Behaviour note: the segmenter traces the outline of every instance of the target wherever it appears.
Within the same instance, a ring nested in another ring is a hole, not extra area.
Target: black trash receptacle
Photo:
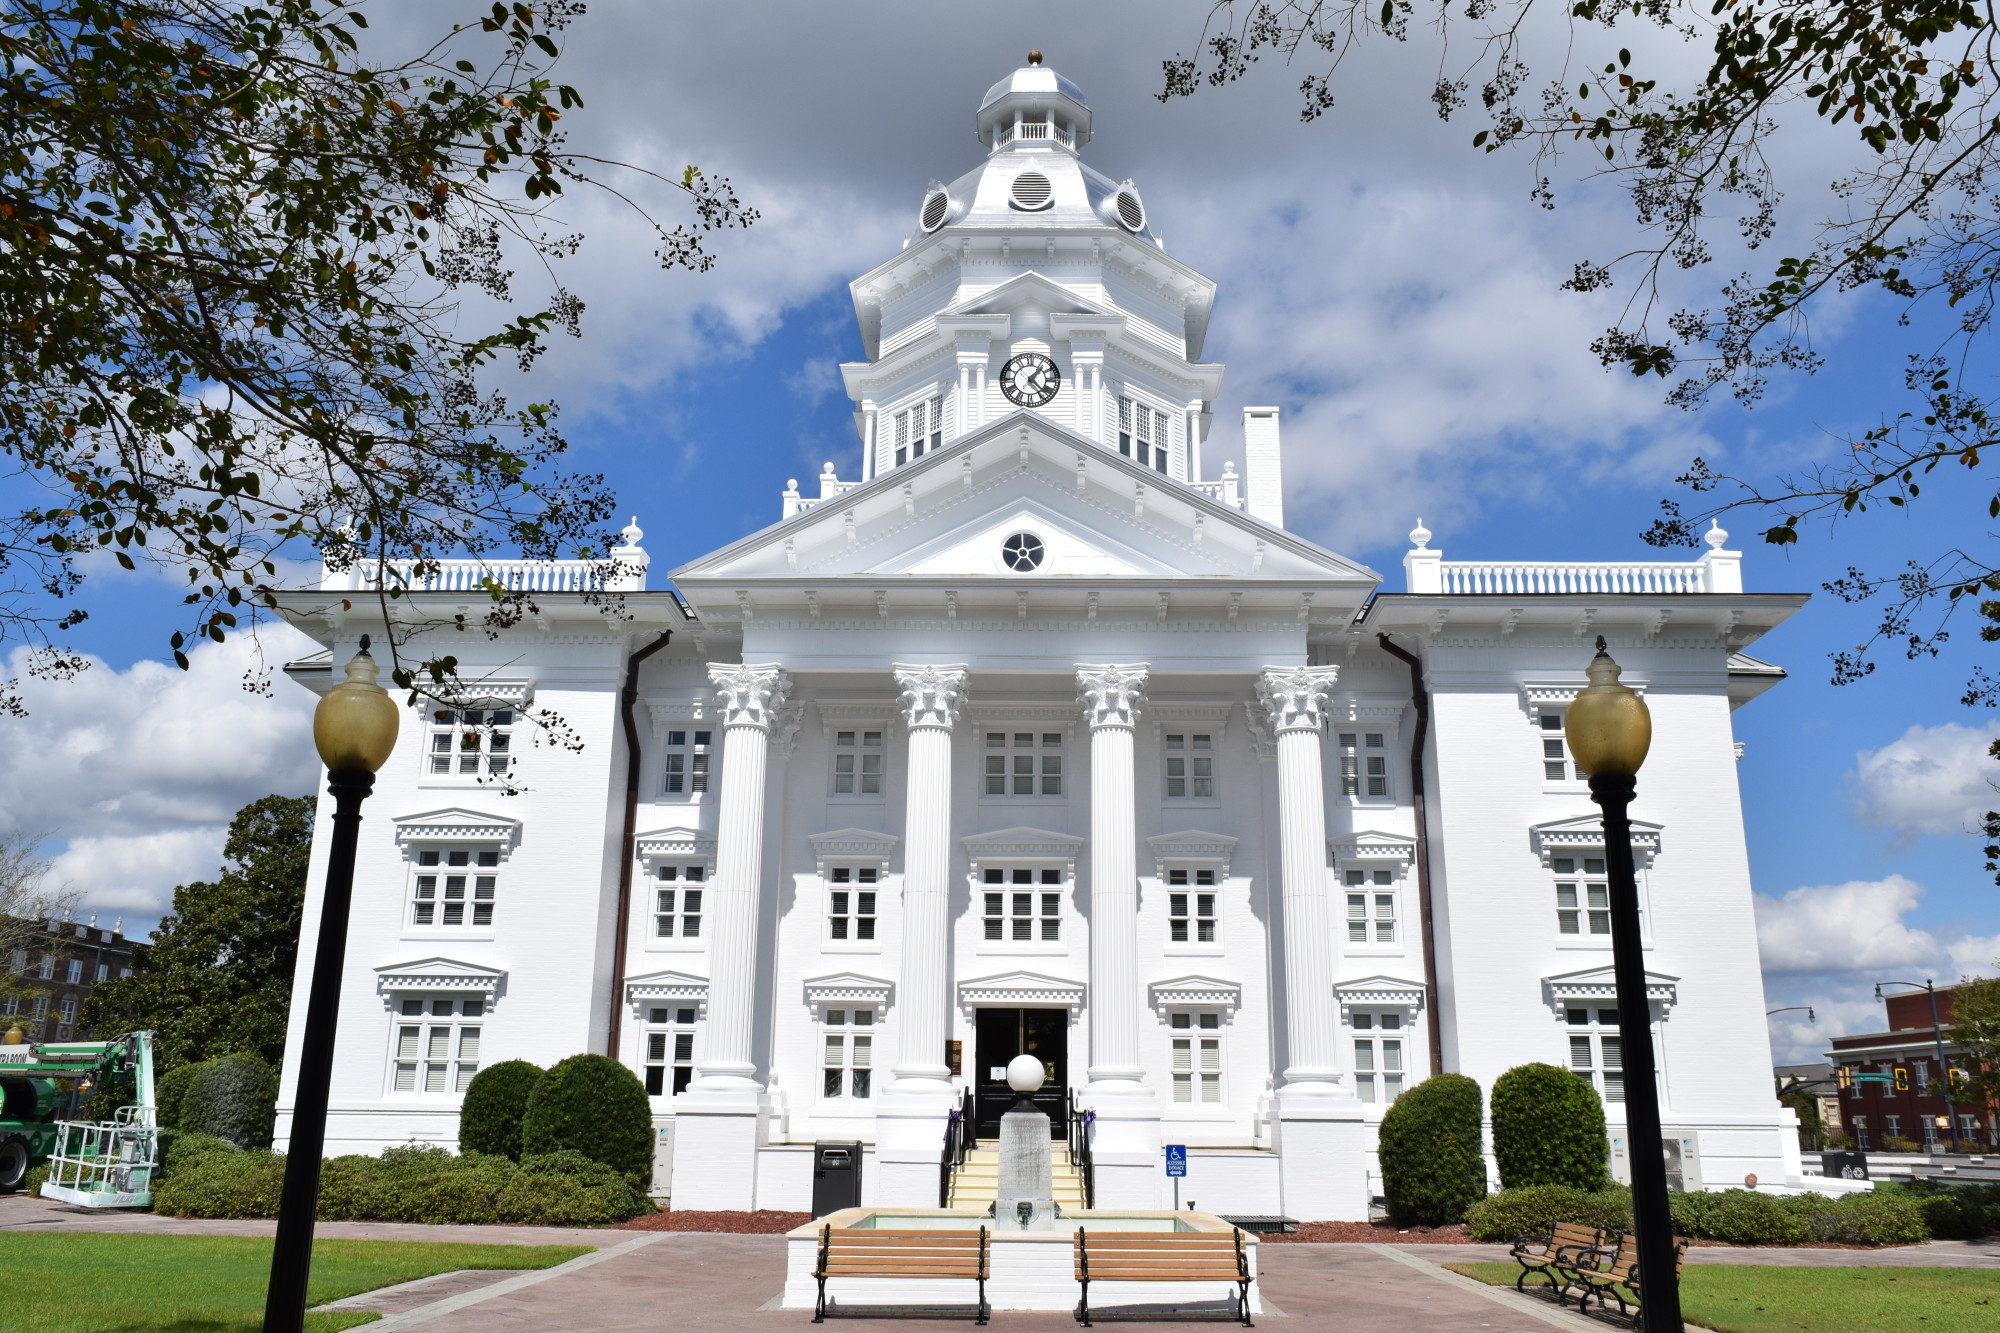
[[[846,1208],[859,1207],[861,1198],[862,1160],[862,1143],[855,1141],[818,1141],[814,1145],[813,1216],[818,1217]]]
[[[1837,1151],[1825,1151],[1821,1153],[1823,1175],[1828,1178],[1839,1179],[1864,1180],[1870,1179],[1866,1154],[1860,1151],[1841,1150]]]

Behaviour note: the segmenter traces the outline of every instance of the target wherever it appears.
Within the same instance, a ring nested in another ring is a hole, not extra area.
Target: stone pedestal
[[[1054,1228],[1056,1219],[1053,1200],[1051,1136],[1048,1116],[1037,1109],[1007,1111],[1001,1118],[998,1190],[993,1226],[995,1231],[1046,1231]]]

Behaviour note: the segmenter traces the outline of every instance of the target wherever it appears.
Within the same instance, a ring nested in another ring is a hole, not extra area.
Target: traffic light
[[[1969,1076],[1966,1070],[1959,1068],[1950,1068],[1948,1072],[1948,1085],[1954,1093],[1963,1092],[1969,1083]]]
[[[1893,1089],[1898,1092],[1907,1092],[1910,1087],[1909,1069],[1897,1066],[1894,1070]]]
[[[1837,1087],[1842,1091],[1847,1091],[1852,1089],[1854,1085],[1853,1071],[1851,1067],[1843,1065],[1838,1067],[1836,1074]]]

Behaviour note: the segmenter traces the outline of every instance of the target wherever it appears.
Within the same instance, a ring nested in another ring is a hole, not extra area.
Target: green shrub
[[[1918,1244],[1933,1238],[1926,1221],[1924,1201],[1907,1195],[1870,1193],[1849,1196],[1812,1205],[1810,1240],[1875,1246]],[[1804,1195],[1801,1200],[1819,1201],[1824,1196]]]
[[[499,1199],[498,1221],[570,1226],[609,1225],[653,1211],[653,1204],[620,1173],[573,1150],[525,1157],[517,1174]]]
[[[39,1197],[42,1184],[47,1180],[50,1170],[50,1163],[45,1161],[30,1168],[23,1179],[20,1192],[30,1197]]]
[[[268,1148],[271,1142],[279,1075],[263,1059],[245,1052],[222,1056],[190,1067],[193,1071],[179,1104],[175,1128],[222,1137],[244,1148]]]
[[[370,1206],[381,1179],[383,1163],[380,1158],[358,1155],[346,1155],[324,1160],[322,1167],[316,1217],[323,1221],[371,1218]]]
[[[524,1118],[521,1137],[524,1157],[571,1149],[615,1169],[636,1187],[643,1188],[651,1179],[655,1137],[649,1099],[639,1079],[624,1064],[604,1056],[587,1054],[565,1058],[550,1069],[535,1086]],[[1475,1112],[1475,1156],[1478,1118]]]
[[[243,1150],[233,1143],[211,1135],[177,1130],[162,1130],[159,1135],[158,1158],[161,1169],[155,1180],[164,1179],[174,1171],[188,1169],[212,1154],[221,1153],[239,1153]]]
[[[1629,1189],[1615,1184],[1601,1191],[1587,1192],[1567,1186],[1549,1185],[1500,1190],[1469,1207],[1465,1219],[1473,1241],[1510,1241],[1520,1236],[1549,1233],[1557,1222],[1578,1222],[1617,1233],[1631,1229],[1631,1207]]]
[[[164,1215],[201,1218],[264,1218],[276,1216],[282,1193],[285,1157],[263,1150],[229,1152],[216,1150],[178,1163],[154,1193],[153,1210]]]
[[[1398,1226],[1438,1226],[1462,1221],[1469,1206],[1486,1195],[1486,1171],[1481,1149],[1482,1097],[1476,1081],[1459,1074],[1438,1074],[1407,1090],[1390,1106],[1381,1123],[1378,1150],[1389,1219]]]
[[[1491,1100],[1494,1154],[1503,1189],[1561,1184],[1592,1193],[1611,1184],[1607,1166],[1609,1148],[1602,1103],[1590,1082],[1552,1064],[1528,1063],[1509,1070],[1494,1083]]]
[[[181,1129],[180,1119],[185,1096],[200,1067],[199,1063],[179,1065],[156,1081],[155,1092],[156,1123],[163,1129]]]
[[[1803,1209],[1778,1197],[1746,1189],[1732,1189],[1710,1196],[1700,1217],[1701,1236],[1727,1243],[1749,1245],[1795,1245],[1812,1237],[1812,1226]]]
[[[540,1067],[524,1060],[510,1060],[479,1070],[466,1088],[460,1111],[459,1144],[462,1151],[504,1156],[518,1162],[522,1159],[522,1124],[531,1094],[544,1073]]]

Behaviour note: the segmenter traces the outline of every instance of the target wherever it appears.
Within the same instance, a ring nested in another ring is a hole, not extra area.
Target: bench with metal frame
[[[1567,1270],[1572,1282],[1559,1292],[1559,1302],[1565,1294],[1577,1294],[1579,1313],[1583,1312],[1591,1299],[1596,1299],[1602,1311],[1606,1297],[1617,1302],[1620,1316],[1630,1316],[1636,1309],[1635,1328],[1644,1326],[1644,1292],[1641,1286],[1636,1236],[1624,1232],[1613,1249],[1601,1249],[1597,1252],[1600,1262]],[[1683,1239],[1675,1243],[1676,1281],[1680,1278],[1689,1242]],[[1629,1306],[1625,1294],[1628,1290],[1633,1298]]]
[[[977,1282],[976,1324],[986,1325],[991,1314],[985,1288],[990,1272],[990,1236],[986,1226],[975,1230],[908,1230],[836,1229],[829,1224],[822,1227],[814,1275],[818,1288],[813,1323],[823,1322],[828,1315],[876,1314],[876,1308],[855,1306],[842,1309],[828,1303],[826,1286],[830,1278],[963,1279]],[[922,1313],[940,1316],[957,1307],[922,1307]],[[896,1313],[916,1313],[917,1307],[898,1307]]]
[[[1559,1291],[1569,1283],[1568,1275],[1578,1264],[1588,1264],[1604,1243],[1605,1235],[1603,1229],[1576,1222],[1557,1222],[1549,1233],[1525,1235],[1517,1238],[1510,1249],[1510,1256],[1523,1268],[1515,1283],[1517,1291],[1525,1292],[1526,1277],[1538,1275],[1546,1279],[1550,1287]]]
[[[1248,1298],[1251,1276],[1242,1230],[1234,1228],[1226,1235],[1218,1232],[1147,1233],[1100,1231],[1092,1235],[1079,1227],[1074,1238],[1075,1274],[1081,1289],[1075,1316],[1081,1326],[1093,1327],[1093,1311],[1091,1307],[1091,1283],[1107,1281],[1130,1282],[1227,1282],[1237,1285],[1233,1318],[1246,1327],[1252,1327]],[[1158,1311],[1149,1310],[1135,1317],[1160,1319]]]

